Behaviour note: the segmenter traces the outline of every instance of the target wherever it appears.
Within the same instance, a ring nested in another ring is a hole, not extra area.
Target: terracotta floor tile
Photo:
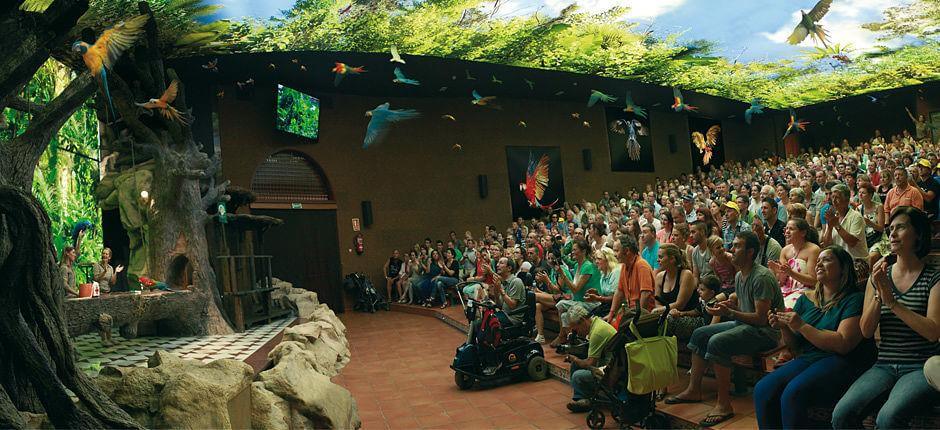
[[[454,427],[460,430],[477,430],[490,429],[495,427],[494,423],[488,419],[478,419],[474,420],[454,423]]]
[[[412,416],[400,416],[398,417],[386,418],[386,423],[389,429],[394,430],[403,429],[413,429],[419,427],[418,421]],[[363,430],[370,430],[364,427]]]
[[[440,413],[425,416],[421,416],[415,417],[420,427],[424,428],[438,426],[448,424],[452,422],[449,416],[442,412]]]
[[[450,418],[452,423],[459,423],[469,421],[488,419],[488,418],[482,415],[479,411],[475,409],[468,408],[462,410],[448,411],[447,414]]]

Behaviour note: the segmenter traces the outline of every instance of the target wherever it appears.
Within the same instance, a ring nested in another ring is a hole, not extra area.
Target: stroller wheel
[[[593,430],[602,429],[605,423],[605,416],[603,412],[597,409],[592,409],[588,415],[587,414],[586,420],[588,427]]]

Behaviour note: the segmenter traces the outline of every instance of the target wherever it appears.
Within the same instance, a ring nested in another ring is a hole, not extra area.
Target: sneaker
[[[591,405],[589,399],[580,399],[568,403],[567,408],[572,412],[576,413],[580,413],[587,412],[591,410]]]
[[[540,343],[540,344],[544,344],[546,341],[545,337],[541,334],[538,334],[534,339],[534,341]]]

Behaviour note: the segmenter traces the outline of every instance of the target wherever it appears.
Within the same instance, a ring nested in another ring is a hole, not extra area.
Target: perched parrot
[[[104,31],[92,46],[80,40],[73,43],[72,51],[80,53],[84,62],[93,76],[99,77],[113,117],[116,117],[108,85],[107,76],[108,70],[112,68],[122,53],[133,45],[144,32],[144,26],[149,18],[148,15],[138,15],[125,22],[119,23],[114,27]]]
[[[421,83],[417,80],[411,79],[406,77],[400,68],[396,67],[393,72],[395,76],[395,79],[393,79],[393,82],[398,83],[418,86]]]
[[[819,40],[828,49],[827,41],[828,35],[821,25],[817,24],[829,10],[832,0],[819,0],[808,14],[801,9],[801,19],[787,40],[789,44],[794,45],[801,43],[809,35],[815,40]]]
[[[334,86],[338,86],[347,74],[352,75],[357,75],[366,72],[364,66],[356,67],[351,67],[341,62],[335,62],[335,66],[330,70],[335,73]]]
[[[496,100],[496,96],[487,96],[485,97],[480,95],[476,90],[472,90],[473,99],[471,103],[478,106],[490,106],[498,109],[498,106],[493,103]]]
[[[703,134],[694,130],[692,133],[692,142],[698,150],[699,154],[702,154],[702,164],[709,164],[712,160],[712,148],[718,144],[718,134],[721,133],[721,126],[713,125]]]
[[[366,112],[365,116],[371,117],[366,133],[363,144],[363,148],[365,149],[383,139],[387,132],[389,123],[413,119],[421,116],[419,111],[412,109],[399,109],[397,110],[389,109],[390,104],[387,102],[378,106],[374,109]]]
[[[783,136],[784,140],[790,133],[796,133],[798,130],[805,131],[806,125],[810,123],[797,118],[794,110],[791,108],[789,111],[790,117],[785,134]]]
[[[745,120],[747,124],[751,124],[752,116],[756,114],[763,114],[763,109],[765,106],[761,104],[758,99],[752,99],[750,108],[746,109],[744,114]]]
[[[617,98],[596,90],[592,90],[588,100],[587,105],[589,107],[593,107],[598,101],[602,101],[606,103],[615,102]]]
[[[94,230],[94,224],[90,221],[86,219],[82,219],[75,224],[72,228],[70,233],[72,241],[72,246],[77,248],[78,244],[78,238],[80,233],[87,230]]]
[[[398,51],[396,46],[393,45],[391,48],[391,54],[392,58],[388,61],[391,62],[396,62],[402,64],[406,64],[406,63],[401,57]]]
[[[557,198],[552,204],[544,205],[540,202],[549,183],[549,165],[550,159],[547,154],[543,154],[537,163],[530,153],[525,182],[519,184],[519,188],[523,193],[530,207],[549,211],[558,202]]]
[[[647,115],[644,109],[640,107],[635,104],[632,98],[631,92],[627,91],[625,95],[625,108],[622,110],[625,112],[631,112],[638,116],[643,118],[647,118]]]
[[[673,88],[674,102],[671,107],[677,112],[686,111],[692,112],[698,110],[698,108],[694,106],[685,104],[683,97],[681,93],[677,88]]]
[[[147,103],[134,103],[138,106],[149,110],[158,109],[165,118],[177,121],[183,124],[187,125],[192,121],[185,117],[174,107],[169,105],[177,98],[179,81],[173,80],[158,100],[151,98]]]

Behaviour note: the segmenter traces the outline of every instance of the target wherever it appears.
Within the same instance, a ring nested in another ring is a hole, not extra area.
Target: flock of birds
[[[148,15],[138,15],[107,30],[92,44],[77,40],[72,46],[73,51],[79,53],[91,73],[101,84],[112,118],[116,118],[108,84],[108,72],[124,51],[133,46],[143,33]],[[391,124],[421,117],[421,113],[414,109],[391,109],[390,104],[386,102],[367,112],[365,116],[370,117],[362,147],[366,149],[384,139]],[[829,10],[832,0],[819,0],[809,12],[801,11],[802,18],[787,41],[792,44],[798,44],[809,36],[827,46],[828,34],[818,22]],[[193,118],[171,106],[178,94],[179,81],[172,81],[161,96],[136,105],[149,112],[157,111],[169,120],[189,125]],[[648,131],[641,121],[635,118],[614,120],[609,124],[610,131],[626,135],[626,149],[630,160],[640,160],[640,146],[637,140],[637,135],[647,135]],[[693,142],[703,155],[703,161],[707,165],[711,158],[711,149],[719,139],[720,127],[714,125],[703,134],[697,131],[692,133]],[[335,73],[334,86],[339,86],[347,76],[354,76],[367,72],[364,66],[355,67],[337,61],[331,71]],[[474,89],[471,93],[473,105],[495,109],[501,109],[496,96],[484,96]],[[686,103],[679,89],[673,87],[673,103],[670,107],[676,112],[696,112],[698,108]],[[628,91],[624,98],[623,112],[631,113],[638,118],[647,119],[647,110],[634,103],[631,95]],[[591,90],[587,103],[588,108],[600,103],[615,103],[618,98],[598,90]],[[808,122],[797,118],[794,110],[790,108],[790,118],[784,137],[792,133],[804,130]],[[419,86],[421,81],[408,77],[398,65],[394,70],[392,82],[397,84]],[[765,106],[755,99],[744,113],[745,121],[750,124],[754,115],[762,114]],[[389,62],[405,65],[405,61],[396,47],[391,46]],[[218,58],[201,67],[212,72],[218,72]],[[255,85],[251,78],[235,84],[241,89]],[[478,80],[466,69],[465,80]],[[523,79],[531,90],[536,85],[532,80]],[[497,84],[503,83],[495,76],[491,76],[490,82]],[[442,119],[456,121],[455,116],[447,114]],[[572,113],[572,118],[580,120],[580,113]],[[524,128],[527,124],[520,120],[517,125]],[[589,121],[581,121],[584,127],[590,127]],[[463,148],[458,144],[454,144],[455,151]],[[268,65],[272,70],[278,67],[272,63]],[[565,91],[557,91],[555,95],[563,95]],[[306,70],[306,65],[298,65],[302,70]],[[446,91],[448,87],[442,86],[440,92]],[[292,63],[300,64],[295,58]]]

